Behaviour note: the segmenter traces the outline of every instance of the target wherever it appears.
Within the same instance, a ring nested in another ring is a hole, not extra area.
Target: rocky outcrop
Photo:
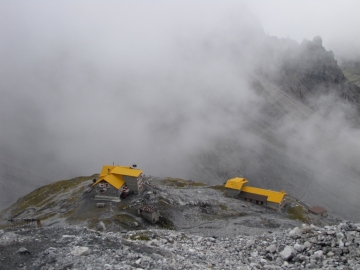
[[[270,37],[266,40],[264,48],[264,59],[257,71],[261,79],[269,80],[285,92],[306,103],[308,98],[325,94],[334,93],[343,99],[355,104],[358,108],[360,105],[360,95],[359,97],[360,88],[347,80],[337,62],[332,51],[327,51],[322,44],[321,36],[317,36],[311,41],[305,39],[300,45],[290,39],[281,39],[274,37]]]
[[[304,225],[299,228],[281,232],[265,233],[259,236],[232,235],[231,237],[208,237],[200,235],[186,234],[182,232],[163,230],[152,230],[112,232],[101,232],[79,227],[57,228],[51,227],[13,232],[0,231],[0,257],[1,265],[6,265],[8,269],[136,269],[284,269],[358,269],[360,265],[360,224],[344,222],[334,226],[326,226],[322,228],[311,225]],[[19,252],[20,249],[27,252]]]

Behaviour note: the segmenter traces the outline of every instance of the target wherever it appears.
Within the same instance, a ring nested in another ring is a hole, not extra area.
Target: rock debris
[[[320,227],[305,224],[288,230],[263,233],[262,235],[250,236],[239,234],[232,237],[210,237],[169,230],[149,229],[145,230],[113,232],[97,231],[78,226],[70,227],[46,227],[28,230],[23,229],[15,232],[0,231],[0,269],[50,269],[54,270],[67,269],[84,269],[88,270],[109,269],[360,269],[360,223],[343,222],[336,225]]]

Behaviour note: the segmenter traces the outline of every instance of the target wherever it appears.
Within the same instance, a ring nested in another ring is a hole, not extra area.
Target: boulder
[[[98,228],[99,231],[105,231],[106,229],[106,227],[104,223],[102,222],[104,221],[100,221],[97,228]]]
[[[24,248],[26,247],[22,247],[16,252],[23,255],[30,255],[31,253],[27,250],[29,249]]]
[[[246,242],[246,246],[249,247],[253,246],[254,244],[255,246],[255,240],[251,240],[253,239],[249,240]]]
[[[320,259],[323,255],[323,251],[321,250],[316,251],[314,253],[314,257],[318,259]]]
[[[304,243],[304,247],[307,249],[311,248],[312,244],[308,241],[307,241],[305,242]]]
[[[294,249],[298,252],[302,252],[305,248],[305,246],[297,243],[294,245]]]
[[[296,253],[295,249],[291,246],[286,246],[282,252],[280,252],[280,255],[283,260],[288,261],[292,259],[296,254]]]
[[[276,245],[274,244],[271,245],[266,248],[267,253],[268,252],[271,253],[275,253],[276,251]]]
[[[293,238],[297,238],[301,236],[302,232],[302,229],[301,229],[297,227],[293,228],[289,233],[289,236]]]
[[[75,246],[71,252],[71,254],[75,256],[79,256],[88,255],[89,253],[89,249],[88,247],[76,246]]]
[[[302,229],[303,233],[310,233],[312,231],[311,227],[306,224],[302,224]]]

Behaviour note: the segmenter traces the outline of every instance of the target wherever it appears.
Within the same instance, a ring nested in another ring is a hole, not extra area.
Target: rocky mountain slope
[[[97,229],[100,222],[105,227],[111,230],[145,229],[149,227],[183,230],[187,232],[223,236],[229,236],[230,231],[239,230],[246,234],[258,234],[271,229],[278,229],[289,228],[298,224],[299,220],[303,222],[310,222],[318,225],[322,225],[336,222],[335,218],[320,219],[306,212],[306,205],[295,199],[288,198],[291,205],[303,205],[299,209],[295,208],[291,210],[278,213],[274,211],[254,204],[225,197],[223,185],[211,186],[198,182],[187,180],[167,178],[163,179],[150,177],[146,179],[147,191],[139,195],[132,195],[120,201],[95,200],[95,190],[91,189],[92,179],[98,176],[94,175],[89,177],[81,177],[70,180],[59,181],[36,190],[21,198],[14,204],[1,212],[1,218],[0,225],[4,228],[17,226],[16,220],[20,221],[20,228],[24,218],[40,219],[43,226],[67,226],[72,225],[85,226],[91,229]],[[141,218],[137,211],[141,205],[153,205],[158,208],[162,217],[161,223],[152,224]],[[98,202],[105,203],[104,207],[97,207]],[[14,220],[13,224],[8,220]]]
[[[360,252],[360,224],[341,221],[333,217],[319,218],[306,213],[306,206],[290,196],[288,208],[280,213],[252,203],[225,197],[221,186],[209,186],[198,182],[176,179],[147,178],[147,191],[141,195],[132,195],[119,202],[104,201],[107,206],[98,209],[89,188],[95,175],[53,183],[36,190],[1,213],[0,248],[0,269],[185,269],[355,269],[359,266]],[[143,204],[157,205],[163,218],[161,223],[153,224],[137,216],[136,210]],[[42,224],[40,228],[27,224],[11,224],[6,219],[31,218],[40,218]]]
[[[259,75],[259,81],[268,80],[285,92],[289,94],[296,99],[308,105],[308,99],[329,93],[333,93],[354,104],[358,107],[360,103],[359,92],[360,88],[348,80],[343,73],[336,60],[332,51],[328,51],[322,46],[322,37],[318,36],[311,41],[306,39],[300,44],[288,39],[281,39],[274,37],[270,37],[266,39],[263,51],[263,58],[261,64],[256,70]]]

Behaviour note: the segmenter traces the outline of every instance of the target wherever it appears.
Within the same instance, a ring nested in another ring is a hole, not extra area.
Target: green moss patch
[[[228,209],[227,205],[223,204],[220,204],[219,206],[222,211],[226,211]]]
[[[141,232],[134,234],[129,237],[131,238],[129,239],[134,240],[149,241],[151,238],[148,232]]]
[[[212,185],[214,186],[209,186],[209,188],[210,188],[224,192],[226,191],[225,185]]]
[[[119,214],[113,217],[113,221],[116,223],[120,223],[124,225],[129,227],[133,227],[136,221],[136,220],[133,216],[126,214]]]
[[[169,219],[165,217],[161,216],[159,220],[158,225],[163,228],[169,230],[174,230],[175,228],[175,227],[172,221]]]
[[[163,180],[159,180],[162,185],[168,186],[181,188],[188,187],[194,187],[203,186],[207,186],[206,184],[199,182],[195,182],[191,180],[186,180],[178,178],[171,178],[169,177]]]
[[[43,221],[51,218],[57,215],[57,213],[53,212],[51,213],[49,213],[44,215],[40,217],[40,221]]]
[[[351,82],[360,87],[360,61],[358,60],[354,60],[356,61],[349,61],[342,63],[341,64],[341,68],[346,78]]]
[[[306,216],[306,212],[303,208],[303,207],[299,205],[294,207],[289,207],[288,211],[287,209],[288,214],[291,219],[296,219],[304,222],[308,222],[308,218]]]

